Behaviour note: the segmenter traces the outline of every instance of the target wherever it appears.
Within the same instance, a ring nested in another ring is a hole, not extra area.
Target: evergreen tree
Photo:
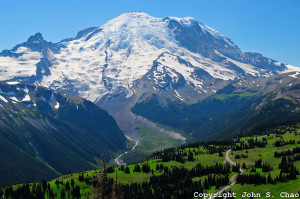
[[[59,180],[60,179],[56,179],[55,183],[57,186],[58,188],[60,183]]]
[[[267,183],[269,184],[273,184],[273,179],[271,178],[271,174],[269,172],[267,179]]]
[[[188,155],[188,161],[194,161],[193,153],[191,152],[189,152]]]
[[[135,167],[133,171],[134,172],[141,172],[141,169],[138,163],[136,166],[135,164]]]
[[[74,189],[74,185],[75,183],[73,179],[71,181],[71,185]]]
[[[128,166],[126,166],[125,169],[124,173],[130,174],[130,170]]]
[[[245,161],[242,166],[243,169],[246,169]]]
[[[160,169],[159,165],[157,163],[156,165],[156,171],[159,171]]]
[[[81,187],[78,186],[74,187],[74,188],[71,193],[72,197],[75,198],[80,198],[81,194],[80,193],[80,188]]]
[[[62,199],[66,198],[66,196],[65,189],[62,189],[60,194]]]
[[[81,182],[85,181],[84,180],[84,176],[83,171],[80,175],[79,173],[79,178],[77,179]]]
[[[143,164],[142,167],[142,171],[145,173],[149,173],[150,171],[150,166],[147,164]]]
[[[42,181],[42,186],[45,191],[47,188],[47,182],[44,178]]]
[[[68,181],[67,180],[65,187],[65,188],[68,192],[70,190],[70,186]]]

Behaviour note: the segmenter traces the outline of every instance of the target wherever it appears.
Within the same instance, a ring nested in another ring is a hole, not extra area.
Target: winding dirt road
[[[212,194],[213,195],[209,197],[209,199],[213,199],[217,197],[222,194],[222,193],[230,188],[234,185],[236,184],[236,180],[229,185],[218,190]],[[230,158],[229,155],[231,151],[231,150],[230,148],[227,152],[226,150],[226,155],[225,159],[230,165],[235,166],[236,166],[237,163],[233,162]],[[242,168],[239,169],[241,175],[245,174],[244,173],[244,170],[243,172]]]

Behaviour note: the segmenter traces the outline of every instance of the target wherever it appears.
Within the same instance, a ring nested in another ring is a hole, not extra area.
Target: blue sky
[[[132,11],[140,11],[145,12],[155,17],[163,17],[170,16],[183,17],[190,16],[219,31],[229,38],[244,51],[260,52],[266,56],[291,65],[300,66],[300,0],[187,0],[183,1],[155,0],[142,0],[120,1],[108,0],[104,1],[100,0],[19,0],[0,0],[0,51],[6,49],[10,49],[17,44],[27,40],[27,38],[37,32],[41,32],[46,40],[56,42],[76,35],[78,31],[93,26],[99,26],[116,17],[125,12]]]

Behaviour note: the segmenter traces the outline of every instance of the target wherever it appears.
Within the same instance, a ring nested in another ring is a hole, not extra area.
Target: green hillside
[[[195,192],[202,193],[213,193],[217,190],[237,180],[236,184],[225,191],[235,195],[235,198],[250,198],[251,193],[248,197],[242,197],[243,192],[252,192],[260,195],[260,198],[267,198],[265,195],[270,193],[273,198],[280,198],[281,192],[293,193],[295,194],[300,193],[300,177],[299,173],[300,163],[300,123],[294,125],[274,127],[250,137],[242,137],[229,140],[219,141],[204,142],[186,145],[176,148],[170,148],[153,154],[149,156],[142,162],[120,167],[110,167],[104,170],[91,170],[62,176],[49,182],[20,184],[11,186],[5,186],[1,188],[0,194],[4,198],[19,198],[22,196],[29,198],[83,198],[100,197],[101,193],[104,198],[193,198]],[[228,156],[232,161],[236,162],[238,166],[233,166],[226,162],[226,157],[225,153],[231,149]],[[239,168],[242,167],[244,174],[240,175]]]

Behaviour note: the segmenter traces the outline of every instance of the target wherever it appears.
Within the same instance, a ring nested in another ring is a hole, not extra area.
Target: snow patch
[[[20,82],[5,82],[10,85],[15,85],[20,84]]]
[[[18,77],[29,77],[33,75],[35,75],[36,69],[36,65],[40,60],[43,56],[42,54],[43,53],[30,51],[30,49],[24,50],[24,48],[22,52],[23,54],[22,55],[16,58],[7,56],[8,57],[0,57],[0,80],[6,80],[11,79],[17,76]]]
[[[295,74],[291,75],[289,75],[290,77],[297,78],[297,77],[300,73],[300,72],[295,72]]]
[[[4,97],[0,95],[0,99],[6,103],[8,102]]]
[[[12,100],[18,102],[19,100],[15,97],[10,97]]]
[[[55,107],[55,109],[58,109],[60,107],[60,104],[58,102],[56,102],[56,105],[54,106]],[[77,107],[77,108],[79,108]],[[77,110],[78,110],[78,109]]]
[[[184,101],[184,98],[175,90],[174,90],[176,94],[176,97],[182,101]]]
[[[26,95],[25,96],[22,100],[23,101],[30,101],[31,100],[29,95],[28,94]]]
[[[247,73],[253,76],[259,76],[259,73],[256,69],[255,71],[255,67],[251,65],[242,63],[232,59],[225,56],[221,53],[216,50],[214,50],[215,53],[220,56],[224,58],[226,58],[226,60],[234,64],[242,69]]]
[[[286,64],[288,65],[285,65],[287,69],[287,70],[280,72],[282,73],[286,73],[294,71],[296,71],[300,72],[300,67],[298,67],[290,65]]]

